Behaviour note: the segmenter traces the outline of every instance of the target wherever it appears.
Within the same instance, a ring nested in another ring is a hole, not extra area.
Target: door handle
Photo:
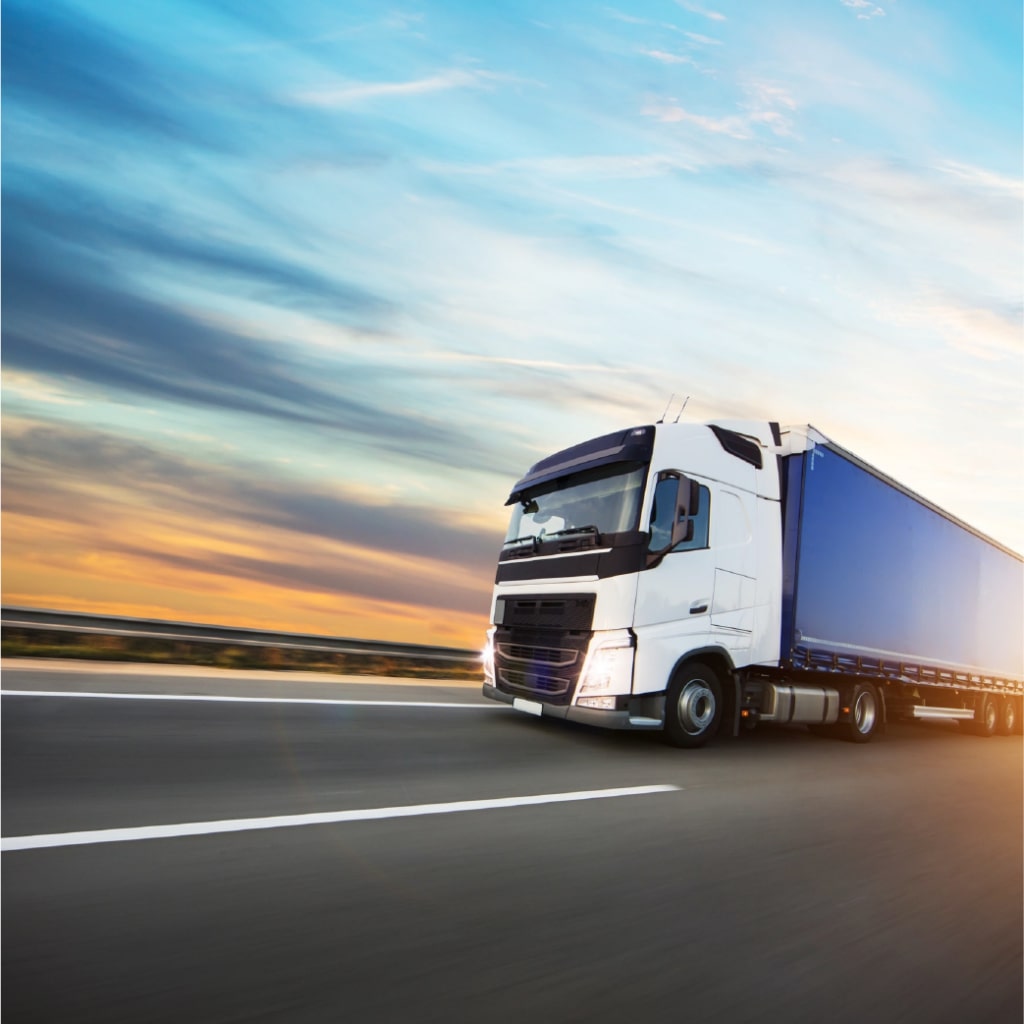
[[[707,613],[708,607],[708,603],[707,599],[701,599],[692,603],[689,610],[691,615]]]

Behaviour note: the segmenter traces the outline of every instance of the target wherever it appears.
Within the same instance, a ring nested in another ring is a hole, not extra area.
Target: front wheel
[[[666,694],[664,735],[667,741],[674,746],[682,748],[696,748],[704,745],[717,733],[722,716],[723,700],[721,684],[716,673],[705,664],[693,663],[678,671]]]

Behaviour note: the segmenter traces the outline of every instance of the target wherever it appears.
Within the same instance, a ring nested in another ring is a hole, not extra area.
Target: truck
[[[509,529],[498,559],[483,665],[483,695],[525,712],[615,729],[657,729],[674,747],[699,748],[718,734],[734,736],[761,723],[798,724],[857,743],[867,742],[891,721],[950,719],[976,735],[1013,734],[1022,729],[1024,564],[1020,555],[890,478],[808,425],[784,427],[774,422],[725,420],[706,423],[658,423],[624,429],[567,448],[537,462],[511,489]]]

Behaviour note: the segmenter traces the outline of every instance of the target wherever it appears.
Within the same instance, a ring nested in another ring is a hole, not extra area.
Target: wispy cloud
[[[718,46],[722,45],[721,40],[706,36],[701,34],[689,32],[685,32],[686,37],[690,40],[700,45],[709,46]]]
[[[207,463],[152,445],[121,439],[100,431],[26,422],[9,424],[4,437],[5,514],[92,536],[87,549],[116,572],[117,563],[125,564],[127,581],[146,563],[158,578],[171,569],[194,577],[221,579],[228,587],[242,580],[294,590],[414,604],[416,586],[429,586],[435,608],[479,615],[485,612],[490,573],[501,540],[500,509],[489,528],[403,500],[393,505],[380,495],[373,501],[343,487],[312,483],[251,461]]]
[[[605,12],[607,16],[613,19],[627,24],[640,25],[650,25],[654,23],[651,20],[635,16],[613,8],[606,8]]]
[[[693,112],[675,103],[648,102],[642,109],[642,114],[664,123],[678,123],[691,124],[707,133],[745,140],[754,137],[757,128],[763,126],[778,137],[793,135],[792,113],[797,109],[797,102],[786,89],[772,83],[752,80],[744,85],[746,96],[740,105],[744,113],[717,116]]]
[[[969,186],[996,196],[1001,196],[1018,201],[1024,201],[1024,180],[996,173],[983,168],[952,161],[943,161],[938,166],[939,170],[948,175]]]
[[[667,64],[683,64],[697,67],[697,63],[691,57],[687,56],[659,50],[641,50],[640,52],[659,62]]]
[[[723,22],[727,20],[726,16],[719,12],[704,8],[687,0],[676,0],[676,4],[690,13],[695,14],[716,22]]]
[[[873,0],[839,0],[844,7],[850,8],[856,11],[858,19],[867,20],[885,15],[885,10],[871,1]]]
[[[515,176],[524,172],[534,172],[547,176],[571,178],[624,179],[652,177],[678,171],[692,171],[698,166],[682,155],[663,153],[640,153],[617,155],[596,154],[577,156],[558,156],[516,159],[485,164],[455,164],[430,161],[422,165],[437,174],[489,177],[499,175]]]
[[[422,78],[399,82],[370,82],[346,83],[335,87],[293,94],[292,99],[299,104],[317,107],[348,107],[365,101],[383,98],[415,96],[451,90],[489,88],[497,81],[503,79],[500,75],[479,70],[455,68]]]
[[[1020,365],[1024,359],[1024,307],[1019,303],[1001,303],[991,302],[987,305],[972,304],[963,298],[932,291],[914,300],[889,307],[886,312],[895,321],[925,328],[935,336],[944,338],[952,347],[974,358],[989,363],[1001,363],[1008,369]]]
[[[716,117],[694,113],[678,105],[668,105],[649,102],[641,111],[644,116],[651,117],[665,124],[680,123],[691,124],[708,133],[729,136],[736,139],[749,139],[752,135],[752,125],[748,118],[735,115]]]
[[[24,239],[30,253],[40,250],[54,253],[63,245],[88,250],[101,260],[110,260],[117,254],[130,254],[130,264],[159,263],[169,273],[189,272],[243,283],[242,289],[303,310],[316,309],[367,327],[381,323],[395,308],[381,296],[302,264],[298,259],[250,246],[225,234],[221,228],[192,215],[169,216],[154,204],[137,203],[115,191],[107,193],[67,178],[44,174],[9,165],[6,169],[3,190],[3,215],[13,238]],[[12,304],[15,310],[19,301],[16,295]]]
[[[113,262],[112,242],[120,230],[132,238],[133,248],[158,252],[168,259],[216,266],[222,274],[232,262],[243,273],[278,276],[283,286],[292,273],[261,258],[187,243],[170,242],[156,233],[147,240],[132,236],[132,222],[115,218],[93,237],[85,224],[68,238],[59,233],[69,225],[42,212],[37,220],[29,216],[32,208],[13,199],[4,203],[4,242],[17,248],[19,259],[3,261],[4,319],[4,357],[6,367],[42,379],[73,381],[99,395],[123,395],[136,402],[179,403],[220,413],[235,413],[261,421],[368,439],[372,447],[449,464],[452,447],[459,448],[466,463],[485,464],[465,436],[429,415],[389,410],[385,415],[375,401],[388,401],[382,392],[367,401],[359,366],[349,365],[342,375],[291,358],[282,346],[252,333],[241,333],[199,309],[155,298]],[[301,272],[290,284],[302,286]]]
[[[181,87],[172,70],[158,57],[141,61],[132,51],[129,41],[102,27],[84,14],[55,0],[41,7],[14,2],[4,3],[2,45],[4,99],[24,103],[62,117],[72,115],[96,130],[136,133],[151,137],[222,147],[227,141],[196,120],[183,115]]]

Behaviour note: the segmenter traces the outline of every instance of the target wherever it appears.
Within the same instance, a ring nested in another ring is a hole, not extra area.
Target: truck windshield
[[[526,493],[513,508],[505,543],[509,545],[526,538],[541,538],[576,532],[615,533],[636,529],[646,471],[644,466],[620,463],[569,475],[540,485]]]

